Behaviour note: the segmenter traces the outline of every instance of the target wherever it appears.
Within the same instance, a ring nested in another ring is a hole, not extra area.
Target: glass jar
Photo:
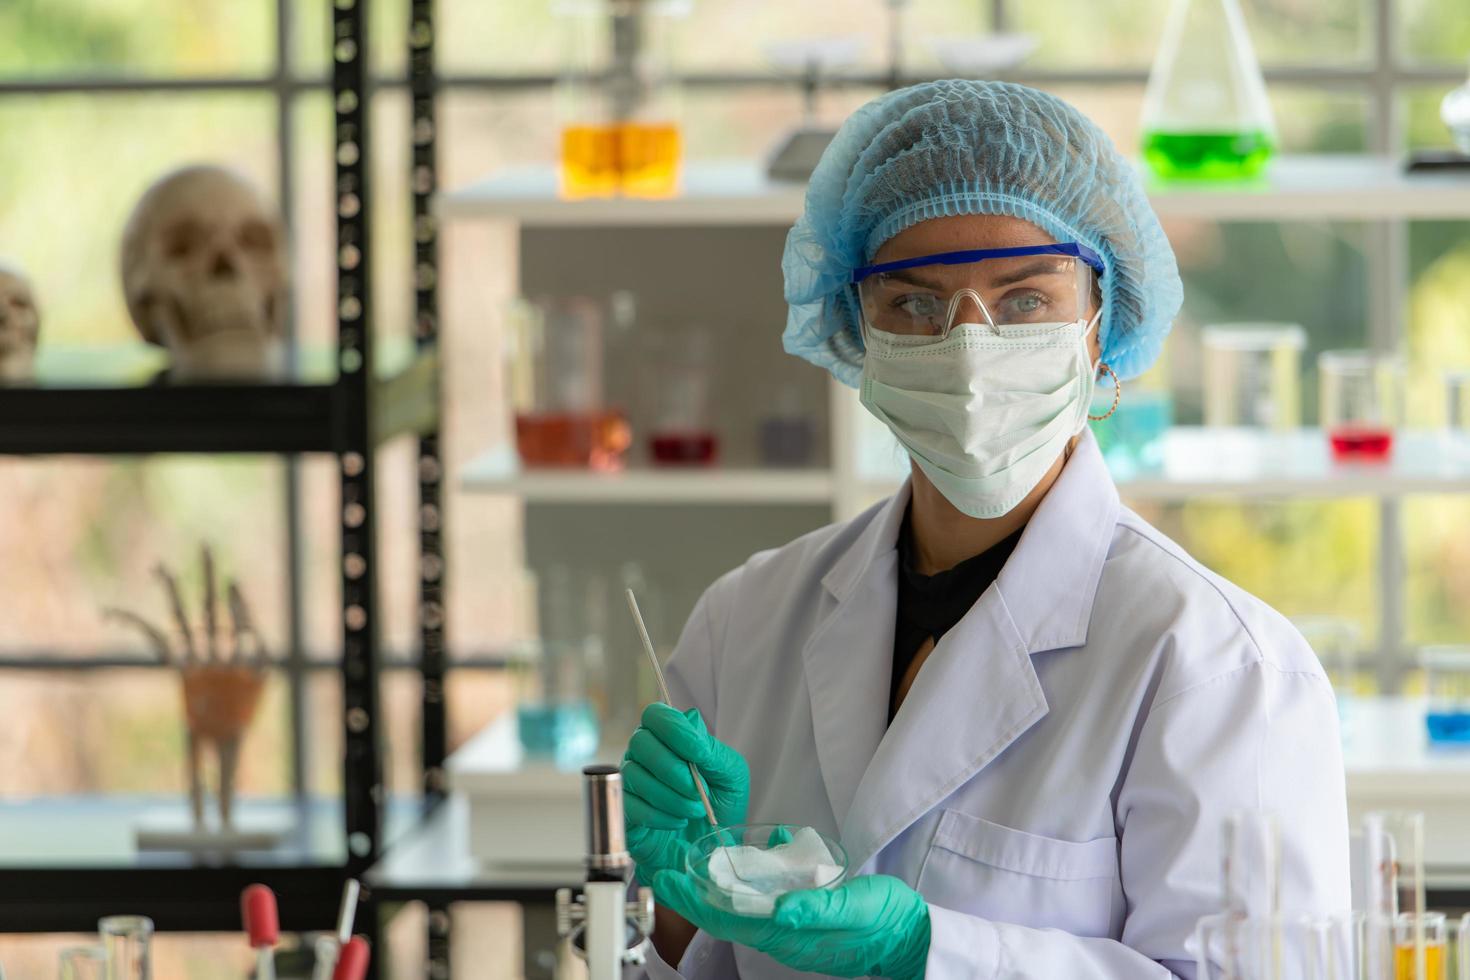
[[[1420,652],[1420,662],[1424,670],[1427,696],[1426,724],[1430,740],[1435,743],[1470,745],[1470,647],[1456,646],[1436,646],[1426,648]]]
[[[1402,424],[1404,412],[1404,371],[1402,363],[1397,357],[1364,350],[1323,351],[1318,358],[1320,390],[1320,422],[1327,434],[1334,457],[1344,461],[1384,461],[1391,455],[1395,429]]]
[[[720,440],[711,423],[710,398],[712,360],[712,338],[705,328],[694,324],[660,337],[652,346],[657,386],[653,394],[655,404],[654,421],[650,434],[649,449],[652,462],[660,466],[712,466],[718,461]]]
[[[561,184],[564,197],[612,196],[667,197],[678,192],[683,148],[677,90],[672,65],[677,26],[690,9],[689,0],[561,0],[556,7],[564,33],[564,52],[558,88],[558,113],[561,119]]]
[[[508,334],[507,373],[515,418],[516,446],[522,463],[529,467],[578,467],[604,471],[620,470],[631,439],[630,427],[623,412],[603,403],[603,311],[598,301],[585,297],[567,297],[515,303]]]
[[[1306,333],[1299,325],[1268,323],[1231,323],[1204,327],[1203,334],[1204,364],[1204,422],[1210,426],[1239,426],[1278,430],[1300,426],[1300,357],[1306,343]]]
[[[549,760],[561,767],[575,767],[594,757],[600,741],[599,709],[594,699],[605,690],[603,636],[605,630],[606,608],[603,576],[593,571],[564,564],[553,564],[537,577],[537,605],[540,638],[527,663],[521,664],[517,695],[517,721],[520,744],[529,757]]]

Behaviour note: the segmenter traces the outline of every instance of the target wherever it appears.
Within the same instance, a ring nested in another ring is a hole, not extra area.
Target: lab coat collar
[[[1084,645],[1095,595],[1120,511],[1119,497],[1091,430],[1084,430],[1070,459],[1028,523],[1012,555],[998,576],[997,584],[1029,654]],[[906,480],[823,578],[823,586],[842,604],[878,561],[891,559],[912,492],[911,481]]]
[[[1060,475],[1029,521],[1011,557],[1001,570],[996,583],[1029,653],[1069,648],[1085,644],[1095,596],[1121,509],[1117,491],[1091,431],[1086,429]]]
[[[1118,498],[1092,435],[1086,432],[1058,479],[1033,516],[997,581],[935,648],[892,725],[886,725],[896,604],[897,535],[912,492],[908,482],[876,512],[868,525],[822,580],[838,604],[803,647],[819,764],[833,811],[854,868],[860,868],[918,817],[940,803],[1039,720],[1049,710],[1029,655],[1084,643],[1097,583],[1117,519]]]

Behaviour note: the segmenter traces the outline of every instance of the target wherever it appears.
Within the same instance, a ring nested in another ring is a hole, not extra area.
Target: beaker
[[[1237,0],[1172,0],[1159,48],[1147,84],[1142,122],[1143,158],[1160,177],[1212,180],[1245,179],[1259,174],[1274,151],[1276,140],[1275,126],[1264,82]]]
[[[620,470],[632,435],[624,413],[603,403],[603,313],[600,303],[588,297],[562,297],[513,303],[507,335],[507,373],[515,417],[517,451],[524,465],[578,467],[604,471]]]
[[[800,467],[810,465],[814,456],[816,439],[816,421],[808,410],[799,390],[794,385],[786,385],[780,392],[770,410],[759,422],[759,448],[762,465],[774,467]]]
[[[1300,425],[1300,357],[1306,343],[1305,331],[1299,325],[1268,323],[1228,323],[1203,328],[1204,369],[1204,422],[1210,426],[1238,426],[1283,430]]]
[[[1470,371],[1457,370],[1445,372],[1444,379],[1446,418],[1446,426],[1451,433],[1462,436],[1470,436]]]
[[[604,664],[602,638],[606,622],[604,578],[597,572],[564,564],[553,564],[537,577],[537,603],[540,639],[530,662],[522,666],[518,684],[517,717],[519,740],[528,756],[550,760],[562,767],[575,767],[593,758],[600,741],[599,713],[593,695],[605,689],[602,676]]]
[[[692,325],[661,338],[654,347],[655,378],[654,399],[656,404],[649,448],[652,460],[656,465],[701,466],[713,465],[718,459],[719,437],[712,427],[709,402],[712,362],[711,335],[702,327]]]
[[[97,926],[105,953],[107,980],[151,980],[150,946],[154,928],[154,922],[147,917],[134,915],[115,915],[101,918]]]
[[[678,191],[682,150],[677,87],[672,67],[677,25],[690,10],[689,0],[562,0],[556,5],[564,40],[562,65],[558,88],[559,115],[562,121],[562,193],[568,197],[607,196],[618,193],[641,197],[667,197]]]
[[[1470,647],[1458,646],[1435,646],[1424,648],[1420,653],[1420,661],[1425,673],[1427,699],[1426,724],[1430,741],[1441,744],[1470,744]]]
[[[1379,461],[1387,459],[1392,451],[1394,431],[1403,420],[1404,374],[1402,362],[1396,357],[1363,350],[1322,351],[1318,359],[1320,394],[1320,422],[1328,436],[1334,457],[1340,460]]]

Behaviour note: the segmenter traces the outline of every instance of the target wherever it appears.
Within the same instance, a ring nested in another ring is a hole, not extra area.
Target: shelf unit
[[[0,455],[143,455],[177,453],[331,454],[338,460],[341,496],[343,793],[339,800],[309,799],[283,807],[296,829],[279,848],[227,857],[105,848],[138,807],[125,801],[71,802],[48,819],[43,801],[7,809],[0,826],[21,828],[14,847],[0,843],[0,875],[7,883],[0,901],[0,932],[90,932],[100,914],[126,909],[153,917],[159,930],[236,931],[239,927],[238,895],[246,883],[265,882],[279,895],[282,927],[289,931],[333,929],[344,878],[362,875],[382,853],[392,833],[423,811],[421,800],[389,821],[382,769],[375,493],[375,450],[387,438],[418,434],[422,648],[415,666],[424,679],[423,751],[426,792],[441,786],[444,756],[441,465],[438,455],[439,395],[435,294],[437,235],[427,215],[435,177],[433,130],[414,129],[415,244],[418,267],[416,351],[408,366],[386,378],[377,376],[372,339],[369,154],[366,21],[365,0],[337,0],[333,7],[338,304],[336,379],[330,383],[197,386],[0,388]],[[72,821],[79,849],[25,850],[27,820]],[[415,89],[415,118],[432,121],[432,92],[425,75]],[[428,2],[416,0],[412,13],[415,44],[428,28]],[[372,914],[358,916],[358,929],[378,941],[377,906],[367,899]],[[244,799],[246,809],[270,804]]]
[[[1260,180],[1212,185],[1145,181],[1151,203],[1161,216],[1237,221],[1442,219],[1470,217],[1470,178],[1446,173],[1406,174],[1397,159],[1362,155],[1282,156]],[[714,225],[790,224],[802,213],[806,185],[768,180],[757,163],[749,161],[690,162],[680,196],[664,199],[600,198],[567,201],[558,196],[557,172],[552,166],[511,168],[441,196],[436,211],[444,219],[505,219],[536,227]]]

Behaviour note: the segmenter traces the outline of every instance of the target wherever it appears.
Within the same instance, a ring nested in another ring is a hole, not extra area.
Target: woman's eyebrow
[[[947,287],[943,282],[921,275],[910,269],[904,269],[882,273],[883,281],[896,281],[911,285],[943,292]]]
[[[1068,271],[1070,265],[1058,262],[1054,259],[1044,258],[1017,268],[1006,269],[993,280],[988,285],[994,289],[1039,276],[1063,274]]]

